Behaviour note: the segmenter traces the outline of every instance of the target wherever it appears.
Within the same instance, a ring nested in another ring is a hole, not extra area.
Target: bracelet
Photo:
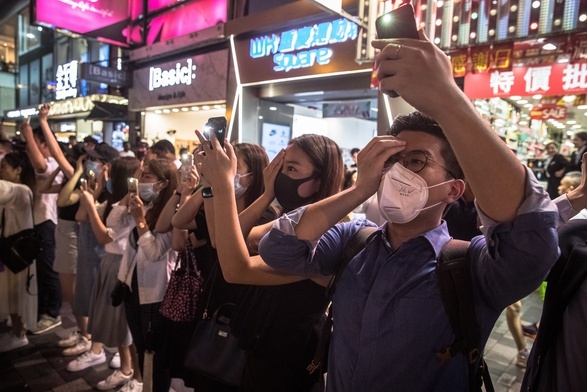
[[[182,196],[182,194],[176,190],[175,192],[174,190],[174,194],[180,197]]]

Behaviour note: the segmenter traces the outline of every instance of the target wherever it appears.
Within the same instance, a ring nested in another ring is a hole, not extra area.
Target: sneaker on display
[[[102,381],[97,384],[97,390],[108,390],[113,389],[119,386],[126,384],[132,380],[133,373],[131,369],[131,374],[125,375],[119,370],[115,370],[109,377]]]
[[[119,352],[116,352],[109,363],[109,367],[115,369],[119,369],[121,365],[120,362],[120,356]]]
[[[32,334],[41,334],[50,330],[54,329],[62,324],[61,318],[59,315],[56,317],[52,317],[48,315],[43,314],[38,322],[35,330],[31,331]]]
[[[86,352],[90,350],[91,346],[91,341],[89,340],[85,337],[80,335],[78,340],[76,344],[72,347],[65,349],[62,353],[63,356],[74,356],[79,355]]]
[[[77,344],[81,336],[77,330],[75,330],[71,332],[71,334],[66,338],[62,339],[58,341],[57,346],[63,348],[71,347]]]
[[[132,379],[122,387],[119,391],[120,392],[142,392],[143,388],[143,383],[138,382],[136,379]]]
[[[0,353],[11,351],[25,346],[29,344],[29,342],[25,334],[23,337],[18,337],[11,332],[10,332],[3,335],[0,339]]]
[[[90,350],[81,355],[67,365],[67,371],[74,372],[82,370],[92,366],[98,365],[106,362],[106,356],[104,350],[99,354],[95,354]]]
[[[524,324],[522,327],[524,335],[531,338],[532,339],[536,339],[537,334],[538,332],[538,328],[537,323],[534,323],[534,324],[526,326]]]
[[[516,360],[516,366],[525,369],[526,367],[529,354],[529,352],[527,349],[523,349],[518,352]]]

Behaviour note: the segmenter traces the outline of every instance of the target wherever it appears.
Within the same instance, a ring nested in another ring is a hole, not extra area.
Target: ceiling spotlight
[[[557,48],[557,46],[551,43],[547,43],[541,47],[543,48],[541,49],[548,51],[556,50]]]

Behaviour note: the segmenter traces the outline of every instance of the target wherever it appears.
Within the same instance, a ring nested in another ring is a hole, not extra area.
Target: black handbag
[[[118,280],[116,284],[111,293],[111,302],[113,307],[117,307],[122,304],[127,297],[130,293],[130,289],[128,285],[124,282]]]
[[[206,318],[200,321],[190,343],[184,362],[185,368],[189,370],[203,375],[211,379],[228,385],[237,387],[241,384],[247,353],[238,347],[238,339],[231,332],[229,324],[231,315],[235,305],[231,303],[225,303],[218,308],[211,318]]]
[[[3,209],[2,214],[2,231],[0,237],[0,261],[9,269],[16,274],[22,271],[30,266],[42,251],[42,242],[37,236],[34,229],[26,229],[4,238],[5,215]]]
[[[214,272],[211,276],[211,288],[203,315],[203,319],[199,322],[189,345],[184,361],[184,367],[188,370],[197,373],[224,384],[237,387],[241,384],[247,353],[238,346],[238,339],[231,333],[230,318],[235,307],[234,303],[227,303],[220,305],[210,319],[208,312],[208,308],[212,295],[215,277],[219,267],[217,262]]]

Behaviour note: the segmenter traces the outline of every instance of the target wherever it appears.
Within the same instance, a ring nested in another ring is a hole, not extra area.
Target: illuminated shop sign
[[[334,53],[333,45],[354,40],[358,34],[358,25],[346,19],[339,19],[334,21],[322,23],[290,30],[275,34],[250,39],[250,58],[257,59],[272,56],[274,64],[273,70],[277,72],[288,72],[292,70],[311,67],[315,65],[323,66],[330,63]]]
[[[494,97],[508,97],[514,95],[525,96],[537,94],[560,95],[583,93],[587,92],[587,63],[562,64],[557,63],[548,65],[532,67],[514,67],[511,71],[501,72],[497,71],[484,74],[469,74],[465,76],[464,90],[469,99],[478,99]]]
[[[73,98],[77,97],[78,92],[77,88],[78,70],[78,61],[70,61],[72,62],[62,65],[58,65],[56,75],[56,83],[55,94],[56,100],[62,100],[68,98]]]
[[[175,64],[175,67],[170,69],[164,69],[157,67],[151,67],[149,70],[149,90],[152,91],[158,88],[177,85],[191,85],[192,79],[196,78],[196,66],[191,58],[188,58],[183,66],[180,62]]]
[[[5,114],[7,118],[19,118],[33,116],[37,114],[38,110],[37,109],[33,107],[34,108],[30,108],[18,110],[14,110],[6,111]]]
[[[128,100],[122,97],[104,94],[95,94],[83,97],[79,97],[72,99],[68,99],[51,103],[51,108],[49,112],[49,117],[53,116],[77,114],[91,111],[95,106],[94,102],[101,102],[124,105],[128,105]],[[38,108],[35,107],[23,109],[6,111],[4,115],[8,118],[20,118],[32,116],[38,114]]]

